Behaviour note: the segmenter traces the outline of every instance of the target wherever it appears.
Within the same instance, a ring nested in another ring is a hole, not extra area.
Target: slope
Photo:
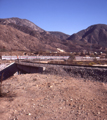
[[[6,25],[0,25],[0,48],[3,49],[5,48],[7,50],[22,50],[27,51],[25,50],[29,51],[44,50],[48,49],[49,50],[55,50],[55,48],[50,46],[51,45],[44,44],[38,39],[30,35],[20,31],[10,26]]]
[[[77,33],[70,36],[67,40],[69,40],[76,44],[76,45],[80,45],[78,46],[85,48],[83,49],[88,49],[89,51],[90,47],[92,51],[99,50],[105,50],[107,47],[107,25],[103,24],[95,24],[97,25],[93,25],[84,30],[81,31]]]

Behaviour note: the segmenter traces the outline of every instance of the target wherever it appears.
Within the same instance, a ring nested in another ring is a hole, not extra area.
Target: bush
[[[71,54],[68,60],[69,61],[73,61],[75,58],[75,56]]]
[[[89,62],[89,64],[87,65],[91,66],[95,64],[95,62]]]

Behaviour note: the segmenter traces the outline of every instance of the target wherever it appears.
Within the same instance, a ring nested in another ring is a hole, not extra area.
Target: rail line
[[[22,60],[16,60],[15,63],[17,64],[29,66],[48,66],[46,65],[50,66],[48,65],[52,66],[50,65],[57,66],[63,66],[67,67],[65,66],[69,67],[67,66],[72,67],[81,67],[94,68],[103,68],[107,69],[107,66],[95,66],[83,65],[79,65],[65,64],[60,64],[56,63],[58,64],[50,63],[42,63],[35,61],[30,61],[26,60],[28,61]]]

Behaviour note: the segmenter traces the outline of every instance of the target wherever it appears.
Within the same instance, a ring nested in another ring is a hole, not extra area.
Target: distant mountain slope
[[[30,29],[38,31],[41,32],[45,31],[30,21],[25,19],[15,18],[8,18],[6,19],[0,19],[0,23],[6,25],[13,23],[14,24],[18,26],[22,26],[32,28]]]
[[[41,50],[45,51],[49,50],[50,51],[57,51],[57,47],[58,48],[62,49],[68,52],[77,51],[87,50],[88,51],[107,51],[107,25],[101,24],[92,25],[86,29],[82,30],[77,33],[70,36],[61,32],[53,32],[51,31],[49,32],[42,29],[33,23],[28,20],[24,19],[16,18],[8,18],[6,19],[0,19],[0,49],[12,50],[16,50],[41,51]]]
[[[24,19],[14,18],[9,18],[7,19],[0,19],[0,24],[5,26],[4,28],[7,26],[10,30],[12,26],[12,28],[14,28],[24,33],[34,37],[39,41],[39,43],[43,45],[43,47],[39,47],[38,51],[39,50],[44,50],[42,49],[46,50],[50,50],[50,46],[55,52],[57,47],[58,47],[65,50],[69,50],[69,48],[62,43],[61,39],[54,35],[52,35],[48,32],[41,29],[42,28],[37,27],[37,29],[33,28],[36,26],[36,25],[29,21]],[[13,33],[9,33],[11,37],[11,34],[18,34],[14,32]],[[2,37],[4,36],[5,38],[5,36],[4,32],[2,35]],[[29,46],[31,43],[32,42],[29,42]],[[34,26],[34,27],[32,27],[32,23]],[[36,50],[37,50],[37,46],[35,49]],[[11,40],[13,39],[12,37]],[[36,40],[35,43],[36,45]],[[32,48],[33,49],[34,51],[34,48]],[[9,25],[10,27],[8,27]],[[31,48],[30,49],[31,51]]]
[[[51,34],[56,36],[60,39],[62,40],[66,40],[70,35],[60,32],[54,31],[49,31],[50,34],[51,32]]]
[[[38,39],[30,35],[20,31],[10,26],[6,25],[0,25],[0,49],[4,49],[5,48],[7,50],[21,50],[30,51],[45,50],[43,51],[47,50],[51,50],[53,51],[57,50],[55,48],[50,46],[50,45],[43,43]]]
[[[80,45],[81,48],[81,46],[85,49],[89,49],[91,45],[92,49],[94,49],[101,50],[101,46],[103,50],[104,49],[107,48],[107,25],[103,24],[95,24],[97,25],[93,25],[84,30],[81,31],[77,33],[70,36],[67,40],[69,40],[78,45]]]
[[[70,49],[67,46],[62,43],[60,39],[57,39],[57,37],[52,36],[46,32],[44,31],[45,32],[40,32],[32,31],[32,33],[28,28],[28,30],[26,29],[28,33],[23,32],[22,31],[15,28],[11,26],[7,25],[1,25],[0,23],[0,50],[4,49],[5,48],[7,50],[17,50],[38,51],[57,51],[57,48],[60,48],[68,51]],[[29,32],[31,32],[31,36],[29,33]],[[23,28],[25,27],[20,27]]]

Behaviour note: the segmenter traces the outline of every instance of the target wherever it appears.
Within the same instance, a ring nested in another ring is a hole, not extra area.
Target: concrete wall
[[[13,63],[11,64],[1,71],[0,72],[0,79],[3,72],[4,73],[3,76],[3,80],[4,80],[10,77],[10,76],[14,75],[14,72],[15,74],[18,70],[17,67],[15,63]]]
[[[25,73],[25,72],[28,73],[42,73],[43,71],[43,67],[37,67],[27,66],[21,65],[17,65],[18,71]]]

